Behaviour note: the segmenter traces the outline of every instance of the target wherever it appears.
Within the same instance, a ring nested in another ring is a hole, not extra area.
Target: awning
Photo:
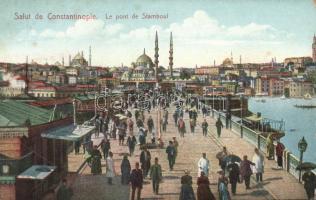
[[[28,179],[39,180],[43,180],[53,172],[56,168],[55,166],[41,165],[33,165],[17,176],[18,179]]]
[[[72,125],[61,127],[56,128],[42,134],[40,135],[44,138],[54,139],[58,139],[70,141],[77,141],[79,140],[86,135],[94,131],[95,127],[96,126],[84,126],[78,125],[80,126],[74,126],[72,123]]]

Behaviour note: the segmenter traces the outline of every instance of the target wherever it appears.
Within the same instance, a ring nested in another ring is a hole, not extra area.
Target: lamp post
[[[243,95],[240,95],[241,110],[241,120],[240,127],[241,139],[243,136]]]
[[[212,104],[212,116],[214,119],[214,86],[212,89],[212,101],[213,99]]]
[[[299,163],[301,164],[303,160],[303,154],[306,150],[308,145],[304,137],[302,137],[302,138],[298,143],[298,148],[300,152],[300,159]],[[299,182],[301,182],[301,170],[299,170]]]

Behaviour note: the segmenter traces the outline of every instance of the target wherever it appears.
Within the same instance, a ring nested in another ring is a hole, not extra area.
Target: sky
[[[234,62],[245,62],[269,62],[275,57],[278,62],[282,62],[284,58],[295,56],[311,56],[312,52],[311,47],[313,36],[316,31],[316,7],[315,0],[267,0],[263,1],[255,0],[163,0],[159,1],[155,0],[115,0],[108,1],[94,0],[78,0],[74,1],[50,0],[27,0],[23,1],[13,0],[1,0],[0,7],[0,62],[9,62],[20,63],[25,62],[27,56],[35,62],[52,64],[64,58],[67,65],[69,55],[73,56],[82,51],[87,59],[90,44],[92,51],[92,65],[105,66],[130,66],[143,52],[144,47],[148,56],[154,59],[154,48],[155,32],[158,31],[159,41],[159,65],[168,66],[170,32],[172,31],[174,43],[174,67],[191,67],[208,65],[219,64],[232,53]],[[96,20],[51,20],[47,18],[49,13],[62,15],[62,14],[96,15]],[[144,13],[149,14],[168,15],[167,19],[141,19]],[[31,19],[16,19],[16,15],[24,14],[31,14]],[[128,15],[128,19],[116,19],[116,15]],[[42,15],[43,19],[34,19],[37,14]],[[133,14],[138,15],[140,19],[131,19]],[[112,15],[112,20],[106,17]]]

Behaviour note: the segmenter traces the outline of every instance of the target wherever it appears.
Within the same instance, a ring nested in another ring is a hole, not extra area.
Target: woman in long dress
[[[111,152],[109,152],[109,155],[106,161],[106,176],[108,179],[108,184],[112,185],[112,178],[115,177],[115,169],[113,157],[113,153]]]
[[[121,165],[121,182],[124,186],[125,185],[129,184],[130,174],[131,170],[131,166],[129,161],[127,155],[124,155]]]
[[[267,157],[270,161],[270,159],[273,160],[274,158],[274,147],[272,135],[273,134],[269,134],[266,140],[266,147],[267,153]]]
[[[228,189],[228,180],[226,176],[225,178],[224,172],[223,170],[219,172],[220,176],[218,180],[218,184],[219,198],[221,200],[229,200],[231,199],[230,196]]]
[[[89,161],[91,164],[91,173],[94,175],[100,174],[102,173],[101,162],[102,155],[101,154],[97,147],[98,146],[94,146],[90,156]]]
[[[202,170],[201,175],[197,180],[197,186],[198,184],[197,193],[197,199],[200,200],[215,200],[215,198],[211,191],[209,186],[210,184],[209,180],[207,176],[205,176],[205,174]]]

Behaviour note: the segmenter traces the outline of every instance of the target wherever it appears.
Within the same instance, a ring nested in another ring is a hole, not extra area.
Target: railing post
[[[261,135],[257,134],[257,147],[260,151],[261,148],[260,147],[260,136]]]
[[[243,138],[243,124],[241,124],[240,129],[241,138]]]
[[[290,154],[292,153],[287,151],[286,154],[286,169],[288,173],[290,170]]]

